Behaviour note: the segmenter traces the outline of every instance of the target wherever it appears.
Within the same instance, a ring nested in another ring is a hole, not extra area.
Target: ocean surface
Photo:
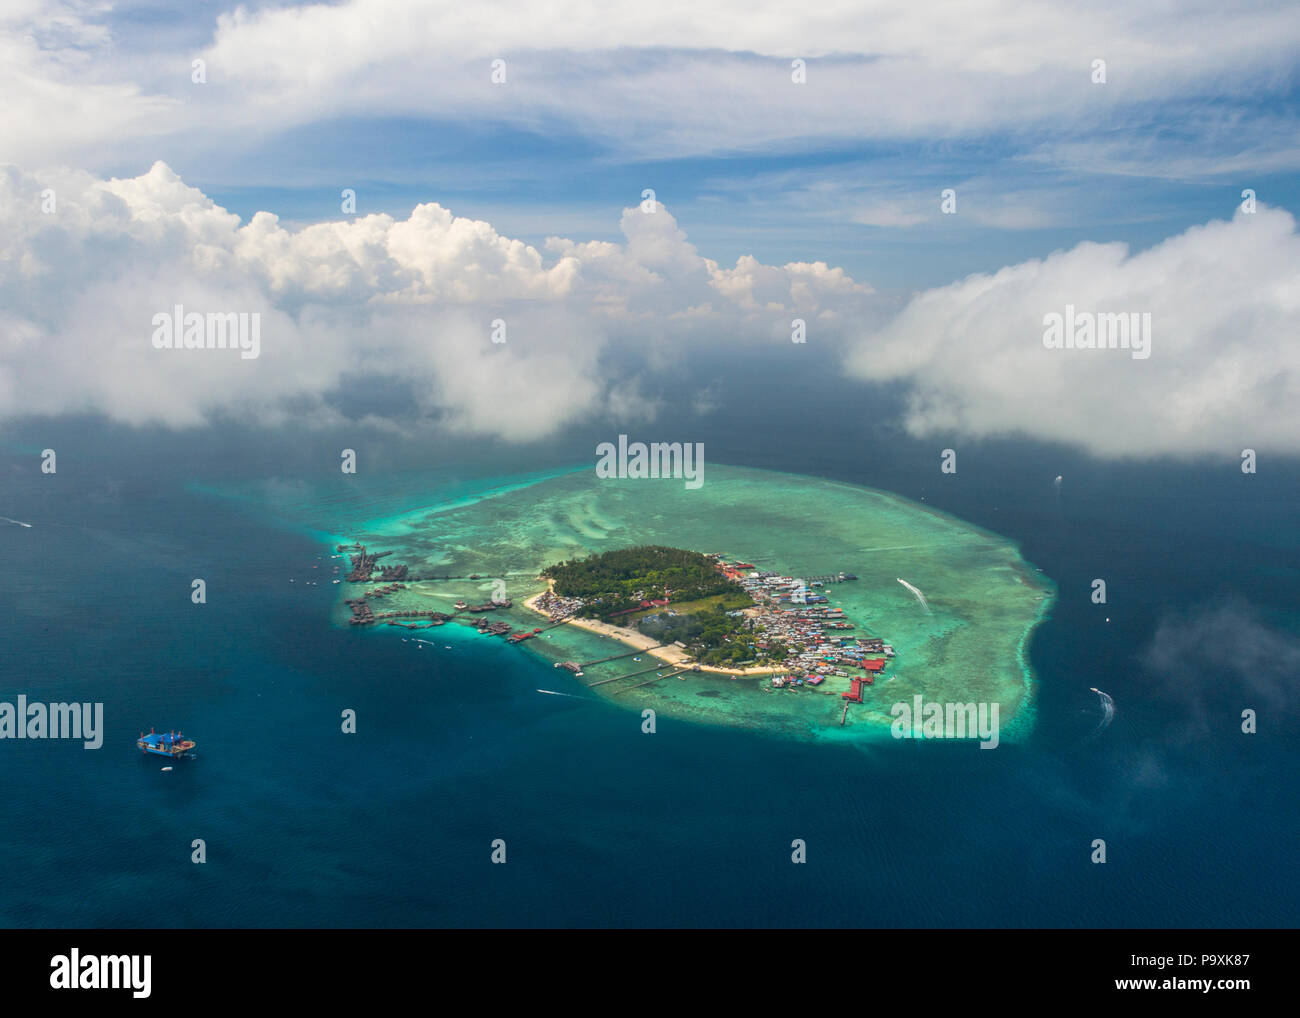
[[[699,927],[989,927],[1296,926],[1300,880],[1292,859],[1300,834],[1300,732],[1296,709],[1299,582],[1295,467],[1245,478],[1234,465],[1099,465],[1056,450],[1008,443],[965,452],[955,479],[938,474],[937,448],[896,438],[866,454],[859,434],[754,442],[720,424],[708,437],[717,460],[891,489],[1006,538],[1059,589],[1059,599],[1028,647],[1038,686],[1033,734],[988,752],[968,743],[822,744],[662,719],[653,737],[641,734],[639,715],[608,701],[538,694],[538,688],[573,691],[545,659],[451,625],[430,632],[437,645],[415,650],[399,630],[357,632],[337,625],[329,540],[366,523],[592,462],[587,439],[524,452],[467,446],[364,458],[357,477],[339,475],[337,442],[230,430],[198,439],[70,425],[11,433],[0,448],[0,515],[0,545],[9,578],[0,590],[0,701],[103,701],[106,733],[97,752],[69,742],[0,741],[0,925],[8,927]],[[133,746],[148,727],[180,728],[199,741],[199,756],[167,773]],[[41,475],[39,451],[48,444],[59,451],[57,474]],[[1105,730],[1095,685],[1114,697],[1115,719]],[[1091,603],[1092,578],[1107,579],[1108,604]],[[1258,711],[1258,733],[1241,733],[1241,710]],[[193,578],[206,580],[207,604],[190,603]],[[342,710],[356,711],[358,734],[340,732]],[[490,863],[493,839],[505,839],[507,864]],[[792,840],[806,842],[807,864],[791,864]],[[207,863],[191,863],[192,841],[204,839]],[[1090,862],[1096,838],[1106,840],[1107,863]]]

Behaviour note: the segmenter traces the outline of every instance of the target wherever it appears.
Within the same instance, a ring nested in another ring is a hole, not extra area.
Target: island
[[[619,640],[667,663],[674,671],[652,666],[657,675],[634,688],[693,670],[738,676],[769,675],[772,689],[817,688],[833,677],[851,680],[841,721],[843,726],[850,703],[863,703],[863,689],[881,675],[896,651],[880,637],[849,634],[857,626],[819,590],[824,584],[857,579],[845,572],[807,580],[757,568],[752,562],[726,561],[724,554],[650,546],[601,553],[543,569],[549,590],[528,599],[525,605],[555,619]],[[581,663],[565,661],[559,665],[583,676]]]
[[[1055,587],[1004,538],[891,492],[797,475],[711,464],[708,482],[696,491],[653,479],[599,479],[590,468],[524,481],[504,479],[473,495],[357,525],[333,537],[340,623],[362,631],[394,631],[415,642],[421,630],[463,624],[541,658],[558,672],[552,689],[699,723],[748,728],[784,737],[837,741],[890,738],[891,707],[919,695],[930,701],[999,703],[1004,743],[1032,731],[1035,678],[1028,660],[1028,641],[1055,601]]]

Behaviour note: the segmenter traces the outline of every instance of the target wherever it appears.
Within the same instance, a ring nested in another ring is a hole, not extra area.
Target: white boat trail
[[[0,521],[6,522],[30,529],[33,525],[29,523],[9,518],[4,516],[0,516]]]
[[[932,613],[924,594],[915,586],[900,578],[896,578],[898,582],[911,592],[927,613]]]
[[[536,691],[543,694],[565,696],[570,698],[585,699],[592,699],[591,697],[581,696],[562,692],[543,689],[538,688]]]
[[[1090,687],[1091,691],[1095,693],[1100,697],[1103,714],[1101,719],[1097,728],[1092,734],[1094,737],[1106,729],[1110,724],[1113,719],[1115,710],[1113,699],[1106,693],[1094,687]]]

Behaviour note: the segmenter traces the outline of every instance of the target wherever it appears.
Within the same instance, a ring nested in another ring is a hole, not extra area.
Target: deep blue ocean
[[[838,416],[756,441],[750,424],[723,416],[680,436],[655,429],[652,439],[703,440],[712,460],[830,477],[898,491],[1010,537],[1060,588],[1060,600],[1031,645],[1039,680],[1038,727],[1029,742],[988,752],[967,744],[901,742],[870,751],[837,749],[661,720],[655,737],[641,736],[638,716],[612,705],[536,694],[558,682],[554,669],[520,650],[449,626],[438,634],[453,650],[417,655],[395,633],[334,628],[324,533],[526,473],[591,462],[597,432],[520,449],[466,441],[405,443],[294,431],[269,436],[238,426],[184,434],[111,428],[89,421],[26,425],[0,441],[0,514],[34,525],[0,524],[0,700],[103,701],[106,733],[102,750],[67,742],[0,741],[0,925],[8,927],[700,927],[1194,927],[1295,926],[1300,910],[1300,724],[1297,720],[1300,572],[1297,465],[1263,461],[1257,476],[1242,475],[1231,447],[1221,463],[1107,464],[1025,441],[962,446],[955,478],[938,473],[939,442],[914,440],[873,422],[849,399]],[[166,775],[134,748],[136,735],[155,724],[197,737],[200,756]],[[1092,685],[1114,696],[1115,722],[1091,741],[1100,713]],[[261,501],[223,496],[268,481],[283,497]],[[361,473],[340,475],[338,449],[360,446]],[[358,735],[339,733],[341,709],[357,710]],[[1108,580],[1108,605],[1090,603],[1092,578]],[[39,473],[43,447],[57,449],[57,475]],[[207,605],[190,603],[191,578],[207,580]],[[1258,733],[1240,732],[1242,709],[1258,710]],[[494,838],[506,839],[508,864],[489,862]],[[792,839],[807,842],[807,865],[790,863]],[[1106,839],[1108,862],[1090,862],[1093,839]],[[205,839],[207,863],[189,861],[194,838]]]

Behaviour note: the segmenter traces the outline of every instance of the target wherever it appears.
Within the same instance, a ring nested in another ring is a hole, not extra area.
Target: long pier
[[[343,578],[347,583],[371,583],[377,571],[381,581],[397,581],[406,580],[411,582],[441,580],[492,580],[523,577],[536,578],[536,572],[512,572],[491,574],[470,574],[462,575],[442,574],[416,575],[411,573],[409,565],[401,564],[386,566],[379,563],[380,559],[395,554],[392,550],[371,553],[360,541],[345,545],[341,544],[336,547],[338,553],[349,552],[350,570]]]
[[[511,577],[525,577],[536,578],[536,572],[522,572],[520,573],[476,574],[461,575],[439,574],[431,574],[420,577],[421,581],[463,580],[461,579],[484,580],[504,579]]]
[[[586,688],[591,688],[619,680],[626,677],[621,675],[620,676],[616,676],[606,679],[597,681],[586,685]]]
[[[598,685],[622,679],[630,678],[646,674],[650,672],[675,667],[661,661],[660,664],[648,668],[602,680],[587,685],[589,689],[592,686]]]
[[[667,678],[671,678],[691,670],[689,669],[677,669],[665,675],[659,675],[653,678],[626,688],[614,691],[613,695],[621,695],[621,694]]]
[[[840,584],[849,580],[856,580],[859,578],[851,573],[828,572],[821,576],[813,576],[799,577],[807,584]]]
[[[661,643],[645,650],[638,649],[587,662],[581,662],[580,666],[584,668],[597,664],[608,662],[647,653],[652,650],[661,649],[669,645]]]

